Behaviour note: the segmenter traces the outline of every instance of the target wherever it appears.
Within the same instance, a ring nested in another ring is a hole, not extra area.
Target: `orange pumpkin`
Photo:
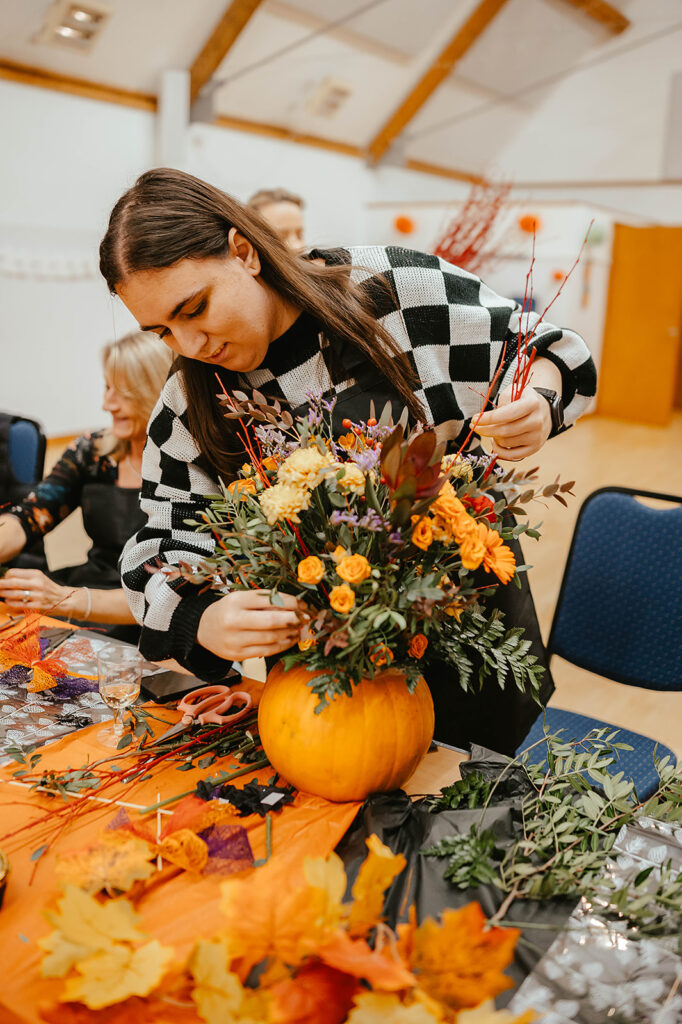
[[[260,737],[266,754],[274,768],[290,783],[300,790],[334,801],[364,800],[369,793],[397,789],[408,780],[427,751],[433,735],[434,711],[430,690],[421,678],[413,694],[409,694],[403,673],[388,670],[372,680],[364,679],[351,696],[338,696],[319,713],[314,712],[319,700],[308,684],[315,675],[299,665],[285,672],[280,662],[269,673],[260,703],[258,721]]]

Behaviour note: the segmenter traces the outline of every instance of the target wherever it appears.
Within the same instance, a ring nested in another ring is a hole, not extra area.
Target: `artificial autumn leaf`
[[[309,962],[299,969],[295,977],[282,980],[270,988],[269,1013],[268,1024],[342,1024],[346,1019],[358,987],[357,979],[319,962]]]
[[[365,980],[375,988],[387,991],[394,991],[413,987],[416,983],[416,978],[399,958],[389,949],[381,951],[373,950],[364,939],[352,939],[346,932],[336,931],[325,945],[316,953],[323,962],[346,973]]]
[[[352,892],[354,901],[348,919],[348,930],[352,936],[363,936],[381,920],[385,893],[395,878],[405,868],[406,860],[402,854],[393,854],[391,850],[380,841],[376,835],[372,833],[366,841],[369,853],[359,870]]]
[[[92,1009],[98,1009],[124,1000],[133,995],[143,996],[149,993],[159,984],[173,953],[172,949],[163,947],[156,939],[135,950],[125,944],[117,944],[98,951],[88,958],[75,964],[79,976],[68,978],[60,1001],[80,1001]]]
[[[59,912],[49,912],[44,915],[55,929],[54,933],[37,942],[49,954],[43,959],[42,972],[44,977],[62,977],[85,955],[109,948],[116,941],[133,942],[142,941],[145,936],[136,929],[137,916],[128,902],[124,899],[113,900],[101,905],[90,895],[75,886],[67,885],[64,894],[58,902]]]
[[[124,836],[115,832],[108,832],[95,844],[81,850],[70,851],[57,857],[56,872],[63,882],[72,883],[91,895],[105,889],[110,895],[115,889],[126,893],[136,880],[145,880],[156,870],[150,860],[154,855],[154,847],[144,840],[134,836]]]
[[[486,928],[486,920],[479,903],[471,903],[457,910],[448,909],[443,912],[440,925],[429,917],[414,933],[414,949],[410,963],[418,978],[419,985],[431,996],[455,1010],[475,1007],[487,998],[495,997],[514,983],[501,972],[511,961],[519,930],[511,928]]]
[[[441,1016],[434,1016],[424,1005],[417,1003],[407,1006],[403,1005],[399,997],[392,993],[366,992],[356,996],[354,1008],[347,1018],[349,1024],[433,1024],[442,1020]]]
[[[244,989],[239,977],[227,969],[229,955],[227,947],[221,940],[200,940],[193,950],[189,966],[195,982],[192,998],[202,1019],[209,1024],[232,1024],[236,1022],[243,1024],[258,1024],[264,1020],[264,1005],[262,995]]]
[[[345,872],[340,858],[332,853],[328,859],[307,859],[304,866],[309,885],[292,889],[289,880],[289,865],[274,859],[260,869],[256,877],[229,880],[221,886],[222,897],[221,908],[227,920],[226,937],[229,960],[240,959],[239,972],[242,977],[256,964],[272,955],[291,965],[296,965],[319,948],[339,923],[342,913],[341,901],[346,885]]]
[[[158,850],[162,857],[177,866],[185,870],[201,872],[206,865],[209,856],[208,847],[205,841],[190,829],[184,828],[171,833],[164,838],[159,845]]]
[[[531,1024],[537,1018],[533,1010],[527,1010],[519,1016],[506,1009],[496,1011],[492,999],[487,1001],[474,1009],[462,1011],[457,1018],[457,1024]]]

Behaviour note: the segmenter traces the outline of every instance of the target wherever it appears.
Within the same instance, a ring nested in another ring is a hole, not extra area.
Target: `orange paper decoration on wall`
[[[521,231],[530,234],[539,232],[542,227],[542,222],[539,216],[532,214],[522,214],[518,220],[518,225]]]
[[[395,217],[393,224],[396,230],[402,234],[410,234],[414,232],[416,225],[413,219],[406,215],[399,215]]]
[[[566,278],[566,274],[563,270],[557,269],[552,272],[552,278],[554,281],[561,282]]]

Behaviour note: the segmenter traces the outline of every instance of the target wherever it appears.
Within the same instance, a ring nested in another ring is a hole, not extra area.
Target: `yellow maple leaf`
[[[486,920],[479,903],[471,903],[457,910],[448,909],[443,912],[440,924],[429,917],[414,932],[411,965],[418,977],[418,983],[430,996],[457,1011],[478,1006],[485,999],[494,997],[512,985],[512,980],[502,973],[511,960],[520,930],[512,928],[486,928]]]
[[[112,944],[109,948],[100,950],[76,965],[78,976],[67,979],[64,991],[60,997],[60,1002],[78,1001],[95,1010],[123,1001],[131,996],[145,996],[159,984],[173,953],[171,949],[163,947],[156,939],[135,950],[124,944]]]
[[[492,999],[487,1001],[474,1009],[462,1011],[457,1018],[457,1024],[531,1024],[537,1018],[533,1010],[527,1010],[519,1016],[514,1015],[511,1011],[505,1009],[496,1011]]]
[[[332,854],[326,859],[307,859],[304,866],[307,884],[293,889],[290,883],[290,867],[288,863],[280,864],[275,858],[260,869],[255,877],[228,880],[221,885],[221,909],[227,920],[225,935],[229,962],[240,959],[239,974],[244,978],[252,966],[269,957],[277,957],[287,964],[296,965],[306,956],[316,951],[339,924],[343,910],[341,901],[347,885],[343,864],[337,855]]]
[[[75,886],[67,884],[64,894],[58,902],[58,912],[49,912],[44,915],[67,943],[93,951],[107,948],[115,941],[136,942],[141,941],[146,937],[136,929],[137,916],[126,899],[116,899],[103,904],[98,903],[92,896]],[[42,948],[54,951],[55,944],[53,936],[38,941]]]
[[[229,953],[226,944],[220,940],[199,940],[191,955],[189,966],[195,982],[192,997],[201,1018],[208,1024],[257,1024],[264,1019],[265,1007],[262,994],[245,990],[239,977],[227,969]]]
[[[52,978],[60,978],[65,976],[76,963],[90,955],[92,951],[92,946],[76,944],[65,938],[61,931],[55,931],[37,941],[38,945],[47,953],[42,962],[41,973],[43,977]]]
[[[55,870],[63,882],[70,882],[91,894],[104,890],[110,894],[115,890],[125,892],[138,880],[146,880],[156,869],[150,861],[155,854],[153,845],[138,837],[115,832],[104,834],[98,842],[82,850],[70,851],[58,857]]]
[[[385,893],[395,878],[405,868],[406,860],[402,854],[393,854],[391,850],[380,841],[376,835],[372,833],[366,841],[369,853],[359,870],[352,892],[354,901],[348,919],[348,931],[355,936],[364,935],[381,920]]]
[[[58,911],[45,914],[55,931],[37,942],[46,952],[42,965],[42,974],[46,977],[64,977],[73,969],[77,975],[68,978],[60,1001],[81,1001],[93,1010],[122,1001],[133,995],[144,996],[157,986],[173,953],[172,949],[162,947],[157,940],[135,947],[147,937],[137,929],[138,918],[130,904],[123,898],[101,904],[92,896],[75,886],[67,885],[64,894],[58,902]]]
[[[374,992],[366,992],[355,996],[355,1006],[347,1018],[348,1024],[435,1024],[441,1020],[441,1016],[434,1016],[424,1005],[417,1003],[407,1006],[402,1003],[399,997],[393,994]]]

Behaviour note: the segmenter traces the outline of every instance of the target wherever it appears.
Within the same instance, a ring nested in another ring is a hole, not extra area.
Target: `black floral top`
[[[116,485],[118,477],[118,465],[110,455],[98,455],[97,443],[103,436],[103,430],[85,434],[75,440],[66,450],[50,472],[21,503],[10,507],[7,511],[19,519],[29,542],[49,532],[81,504],[82,492],[85,483],[96,483]]]

